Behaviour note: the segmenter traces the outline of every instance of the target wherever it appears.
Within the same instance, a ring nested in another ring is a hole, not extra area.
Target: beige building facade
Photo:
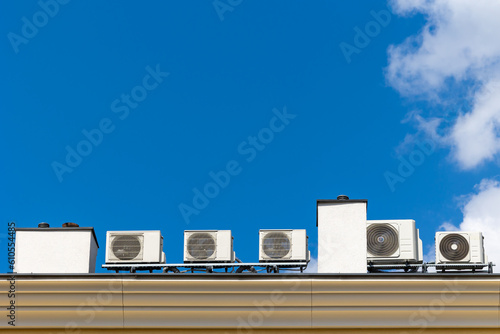
[[[192,333],[398,333],[500,333],[500,276],[493,274],[420,274],[277,274],[157,274],[127,273],[123,274],[67,274],[63,275],[33,274],[1,275],[3,315],[0,329],[22,333]]]

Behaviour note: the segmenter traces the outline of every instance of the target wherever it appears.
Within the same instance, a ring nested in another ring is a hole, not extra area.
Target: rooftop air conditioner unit
[[[436,263],[485,263],[486,258],[484,252],[483,237],[481,232],[437,232],[435,237],[436,243]]]
[[[372,220],[367,222],[367,262],[392,264],[407,263],[423,263],[423,255],[422,242],[419,237],[419,230],[415,228],[415,220]]]
[[[160,231],[156,230],[151,231],[108,231],[106,238],[106,264],[117,263],[166,263],[165,254],[163,251],[163,238]]]
[[[230,230],[191,230],[184,232],[184,263],[190,263],[197,262],[201,263],[220,262],[225,262],[232,263],[235,259],[235,255],[233,249],[233,238]]]
[[[310,257],[310,254],[308,250],[308,239],[305,229],[297,229],[295,230],[260,230],[259,233],[260,238],[259,257],[259,262],[280,262],[309,261]]]

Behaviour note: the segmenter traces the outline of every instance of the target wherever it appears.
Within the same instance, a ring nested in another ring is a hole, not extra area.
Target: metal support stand
[[[432,263],[428,263],[428,267],[435,267],[437,272],[440,270],[443,274],[447,270],[466,271],[472,271],[473,273],[478,272],[484,272],[483,268],[487,267],[487,273],[493,273],[493,266],[496,265],[491,262],[487,263],[438,263],[440,264]]]
[[[166,274],[170,272],[175,274],[183,272],[189,272],[202,271],[213,274],[233,272],[239,274],[247,271],[253,273],[257,273],[262,270],[268,273],[280,273],[281,270],[288,270],[304,272],[309,262],[275,262],[273,263],[196,263],[174,264],[108,264],[102,265],[102,267],[116,272],[125,271],[132,273],[139,271],[148,271],[153,274],[153,270],[160,270]],[[429,268],[435,267],[437,271],[444,273],[449,270],[453,270],[457,272],[461,272],[486,273],[491,274],[495,265],[491,262],[487,263],[455,263],[437,264],[432,262],[413,264],[409,263],[395,264],[377,264],[370,261],[367,266],[368,273],[385,272],[388,270],[401,270],[407,273],[416,273],[421,267],[421,273],[428,273]],[[186,270],[182,271],[178,268],[183,268]],[[483,270],[486,266],[487,270]],[[258,270],[255,268],[263,268]]]
[[[368,266],[367,268],[369,273],[376,272],[381,272],[384,270],[402,270],[407,273],[413,273],[417,272],[419,268],[422,268],[423,273],[427,272],[427,266],[423,263],[411,264],[407,262],[403,264],[376,264],[371,261],[368,262]]]
[[[385,270],[402,270],[408,273],[416,273],[420,267],[422,273],[427,273],[430,267],[435,267],[437,271],[441,271],[441,273],[445,273],[448,270],[453,270],[462,272],[466,272],[466,271],[475,273],[478,272],[484,272],[483,268],[487,267],[487,273],[493,273],[493,266],[496,266],[492,262],[486,263],[443,263],[437,264],[433,262],[424,263],[418,264],[412,264],[408,263],[402,264],[376,264],[370,261],[367,268],[369,273],[378,272],[382,272]]]
[[[256,273],[260,272],[255,268],[263,268],[259,271],[265,270],[268,273],[280,273],[280,270],[293,270],[302,272],[307,268],[308,262],[297,262],[243,263],[239,262],[237,263],[195,263],[173,264],[108,264],[102,265],[102,267],[119,273],[121,271],[127,271],[131,273],[135,273],[139,270],[149,271],[151,273],[155,270],[160,270],[165,274],[170,272],[175,273],[181,273],[180,268],[185,268],[184,272],[189,271],[187,272],[195,273],[195,271],[204,271],[207,273],[227,273],[231,272],[240,273],[247,271],[252,273]]]

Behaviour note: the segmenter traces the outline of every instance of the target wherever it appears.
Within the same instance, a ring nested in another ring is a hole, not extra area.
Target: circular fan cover
[[[216,244],[214,239],[212,235],[208,233],[196,233],[189,236],[187,243],[187,250],[191,257],[200,260],[204,260],[210,258],[214,253],[216,248]]]
[[[461,260],[466,257],[469,253],[469,245],[465,237],[456,233],[452,233],[454,234],[449,234],[443,237],[440,242],[439,247],[441,254],[447,259],[451,261],[457,261]]]
[[[141,244],[139,239],[137,236],[129,235],[122,235],[114,238],[111,246],[113,254],[120,260],[131,260],[136,258],[139,254],[141,250]]]
[[[388,224],[371,224],[367,229],[367,246],[368,252],[374,256],[387,257],[392,255],[398,250],[399,246],[399,241],[398,232],[392,225]]]
[[[291,243],[289,238],[286,233],[280,232],[271,232],[266,234],[263,238],[262,245],[262,250],[269,258],[276,259],[284,258],[290,252],[291,248]]]

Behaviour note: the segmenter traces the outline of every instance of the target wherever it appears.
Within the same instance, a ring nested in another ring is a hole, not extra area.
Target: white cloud
[[[413,134],[407,134],[403,140],[396,149],[396,153],[401,154],[407,153],[407,152],[415,147],[415,143],[420,142],[426,142],[432,146],[432,152],[438,144],[443,144],[444,139],[436,132],[442,121],[441,119],[433,117],[427,119],[421,116],[421,111],[415,110],[409,112],[401,122],[404,123],[412,123],[417,130],[417,132]]]
[[[490,81],[485,85],[484,89],[477,93],[475,98],[473,110],[471,112],[459,116],[452,130],[450,135],[454,145],[456,159],[461,162],[464,168],[469,169],[474,167],[484,161],[492,160],[500,150],[500,85],[495,81]]]
[[[452,231],[459,231],[460,229],[451,223],[449,222],[444,222],[439,228],[439,230]]]
[[[480,184],[476,186],[476,192],[466,197],[466,202],[462,209],[464,218],[458,229],[462,231],[479,231],[483,233],[484,238],[485,254],[489,257],[489,261],[494,262],[498,267],[494,267],[496,272],[500,271],[500,205],[500,182],[489,179],[483,179]],[[446,230],[456,230],[455,226],[446,223],[441,226]]]
[[[454,159],[465,169],[470,169],[492,159],[500,153],[500,44],[497,37],[500,30],[500,1],[476,0],[441,0],[437,1],[423,0],[394,0],[392,4],[393,10],[400,15],[424,14],[427,22],[419,33],[408,38],[402,44],[389,47],[389,63],[386,74],[387,81],[404,96],[422,98],[441,107],[437,115],[429,116],[429,121],[421,120],[420,125],[431,125],[427,128],[433,136],[452,149]],[[443,136],[437,136],[437,125],[442,125]]]

